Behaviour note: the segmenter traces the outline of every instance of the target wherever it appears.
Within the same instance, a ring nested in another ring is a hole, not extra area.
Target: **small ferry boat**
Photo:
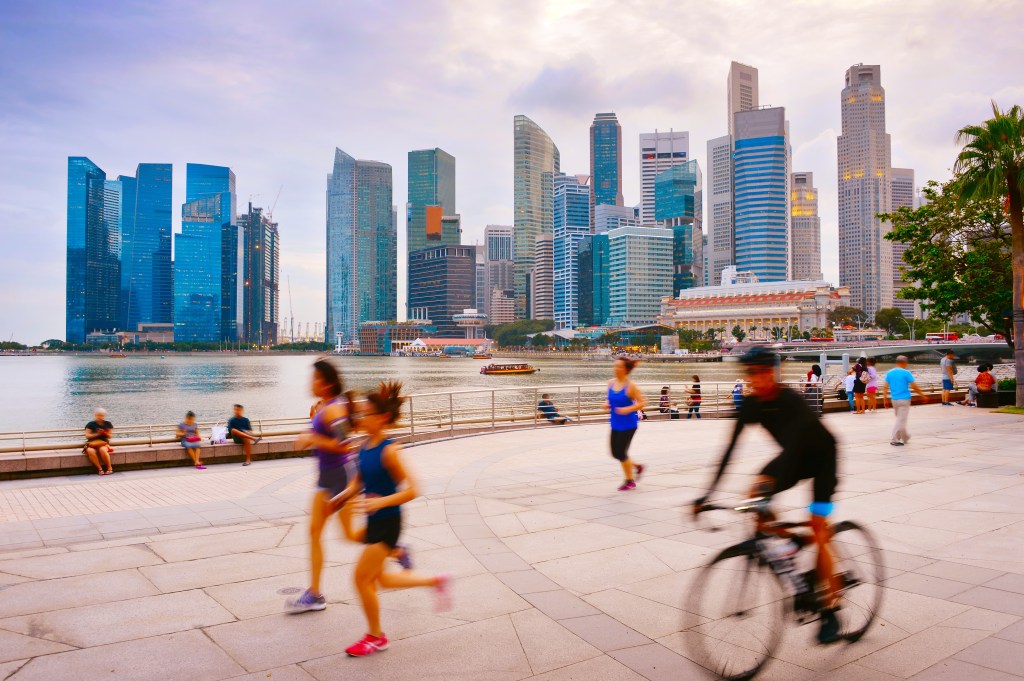
[[[121,353],[112,353],[107,355],[109,356],[107,357],[118,359],[127,358],[127,354]]]
[[[480,374],[491,375],[508,375],[531,374],[538,372],[538,369],[528,364],[492,364],[480,368]]]
[[[472,356],[473,359],[491,359],[492,355],[488,353],[477,353]]]

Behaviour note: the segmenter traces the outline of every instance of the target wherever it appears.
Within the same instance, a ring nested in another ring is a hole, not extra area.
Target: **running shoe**
[[[409,547],[407,544],[397,544],[395,548],[401,552],[395,557],[396,562],[405,570],[410,570],[413,568],[413,564]]]
[[[194,467],[198,470],[204,470],[207,468],[206,466],[202,464],[199,464]]]
[[[379,638],[366,633],[364,638],[346,649],[346,653],[352,657],[358,657],[367,656],[387,649],[389,644],[385,634],[382,634]]]
[[[640,479],[643,474],[645,470],[645,466],[641,464],[635,464],[635,469],[636,479]]]
[[[892,441],[889,443],[893,446],[904,446],[905,443],[904,442],[896,441]]]
[[[311,591],[307,589],[298,597],[286,600],[286,607],[290,613],[295,614],[311,611],[318,611],[326,609],[326,598],[322,595],[314,596]]]
[[[823,609],[820,616],[821,625],[817,637],[819,644],[826,644],[835,642],[840,639],[840,626],[835,609]]]
[[[453,606],[453,598],[450,589],[452,576],[448,574],[441,574],[436,577],[435,592],[435,612],[442,612],[451,610]]]
[[[636,488],[636,483],[633,481],[625,481],[618,489],[618,491],[627,491],[632,490]]]

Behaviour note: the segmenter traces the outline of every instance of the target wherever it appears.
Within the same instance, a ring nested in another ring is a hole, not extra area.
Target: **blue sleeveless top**
[[[618,391],[614,390],[609,383],[607,400],[610,406],[610,423],[612,431],[623,431],[637,429],[639,420],[639,412],[633,412],[625,415],[617,414],[616,408],[633,406],[634,401],[628,394],[628,388],[629,384],[628,382]]]
[[[365,443],[359,454],[359,468],[364,488],[364,493],[369,496],[385,497],[397,493],[397,484],[388,471],[382,464],[382,455],[385,449],[392,441],[386,438],[374,447],[368,447]],[[379,518],[397,516],[401,513],[400,506],[390,506],[379,510],[370,516],[370,518]]]

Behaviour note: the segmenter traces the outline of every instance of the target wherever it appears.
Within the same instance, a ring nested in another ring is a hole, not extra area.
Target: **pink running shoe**
[[[632,490],[636,488],[636,483],[633,481],[625,481],[618,489],[618,491],[627,491]]]
[[[453,605],[453,599],[450,590],[452,576],[448,574],[441,574],[436,577],[437,581],[435,585],[435,612],[444,612],[452,609]]]
[[[389,644],[385,634],[382,633],[381,637],[375,637],[367,633],[363,639],[352,645],[346,649],[346,653],[351,657],[357,657],[368,656],[374,653],[386,650]]]

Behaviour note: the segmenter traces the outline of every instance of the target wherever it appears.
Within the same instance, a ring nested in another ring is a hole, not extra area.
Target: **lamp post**
[[[915,341],[915,334],[914,325],[911,325],[909,321],[904,317],[900,316],[900,319],[907,325],[911,335],[910,341]]]

